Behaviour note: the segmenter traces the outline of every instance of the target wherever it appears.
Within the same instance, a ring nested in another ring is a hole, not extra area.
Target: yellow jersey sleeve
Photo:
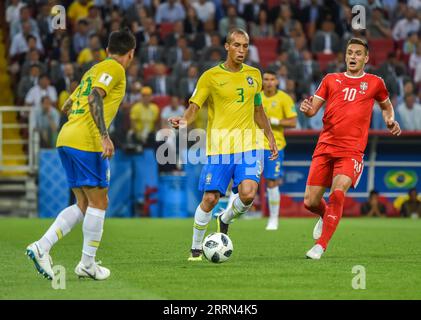
[[[121,81],[124,76],[125,78],[125,73],[123,67],[118,64],[114,64],[112,65],[102,65],[96,70],[97,74],[93,83],[92,84],[92,88],[100,88],[105,91],[107,96],[111,90]]]
[[[261,94],[262,88],[262,77],[260,71],[258,71],[256,77],[256,79],[258,91],[255,95],[254,98],[254,105],[257,106],[262,106],[262,98]]]
[[[260,71],[258,70],[257,69],[257,73],[256,80],[257,78],[258,89],[257,87],[259,94],[262,90],[262,76]]]
[[[208,72],[205,72],[199,79],[195,89],[190,99],[189,98],[189,103],[194,103],[199,106],[200,109],[206,101],[210,94],[211,90],[210,91],[211,84],[209,79]]]
[[[297,114],[294,101],[293,100],[290,95],[286,94],[285,94],[283,98],[283,102],[285,118],[288,118],[297,117]]]

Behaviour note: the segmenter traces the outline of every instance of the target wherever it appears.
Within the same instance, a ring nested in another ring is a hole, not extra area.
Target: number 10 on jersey
[[[344,100],[347,101],[354,101],[355,99],[357,90],[354,88],[345,88],[341,91],[345,93],[344,96]]]

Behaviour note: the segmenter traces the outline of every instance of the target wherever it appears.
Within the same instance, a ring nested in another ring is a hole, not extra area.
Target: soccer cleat
[[[191,249],[191,254],[189,258],[188,257],[188,261],[202,261],[203,253],[204,252],[200,249]]]
[[[54,273],[52,269],[52,260],[49,254],[50,253],[42,253],[42,251],[39,247],[35,241],[34,243],[30,244],[26,249],[26,254],[33,262],[38,272],[45,278],[49,280],[53,280],[54,276]]]
[[[219,233],[223,233],[227,235],[228,233],[229,224],[224,223],[222,220],[223,211],[222,213],[218,215],[216,220],[217,224],[217,232]]]
[[[278,219],[276,218],[269,218],[268,223],[266,227],[266,230],[272,231],[273,230],[277,230],[278,228]]]
[[[311,259],[318,260],[319,260],[324,252],[324,250],[322,246],[318,244],[316,244],[306,253],[306,257]]]
[[[323,218],[320,217],[313,230],[313,238],[314,240],[318,240],[321,236],[323,227]]]
[[[100,266],[101,262],[94,262],[91,266],[87,267],[81,262],[78,262],[80,263],[76,266],[75,270],[76,276],[77,274],[79,278],[90,278],[94,280],[103,280],[107,279],[110,275],[110,270],[107,268]]]

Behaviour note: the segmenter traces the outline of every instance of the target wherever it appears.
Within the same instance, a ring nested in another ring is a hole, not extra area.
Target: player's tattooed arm
[[[100,88],[93,88],[88,98],[89,108],[90,106],[90,112],[94,121],[96,125],[99,130],[101,137],[101,142],[103,151],[102,156],[104,158],[111,158],[114,154],[114,146],[108,134],[104,118],[104,109],[103,98],[106,94],[105,91]]]
[[[69,117],[71,109],[71,108],[73,104],[73,102],[71,98],[68,98],[65,102],[62,107],[62,111],[68,115]]]
[[[106,137],[108,136],[108,132],[106,126],[104,118],[104,113],[103,96],[105,96],[105,92],[101,89],[97,88],[94,88],[88,97],[88,101],[90,110],[90,112],[94,121],[100,132],[101,137]]]

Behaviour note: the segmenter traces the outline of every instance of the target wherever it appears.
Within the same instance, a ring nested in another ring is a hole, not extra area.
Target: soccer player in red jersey
[[[368,131],[375,99],[382,110],[383,118],[390,132],[394,135],[400,135],[401,131],[400,127],[394,116],[394,111],[384,81],[380,77],[364,72],[364,68],[369,59],[368,46],[365,41],[357,38],[352,38],[347,43],[345,60],[347,69],[345,73],[332,73],[326,75],[313,96],[303,101],[300,106],[300,110],[308,117],[314,116],[326,101],[326,106],[323,118],[323,128],[313,155],[306,186],[304,204],[307,209],[321,216],[312,233],[316,243],[305,255],[312,259],[320,259],[337,227],[342,215],[345,194],[351,186],[356,187],[363,170],[363,158],[368,138]],[[326,188],[330,188],[331,191],[327,205],[323,198]]]

